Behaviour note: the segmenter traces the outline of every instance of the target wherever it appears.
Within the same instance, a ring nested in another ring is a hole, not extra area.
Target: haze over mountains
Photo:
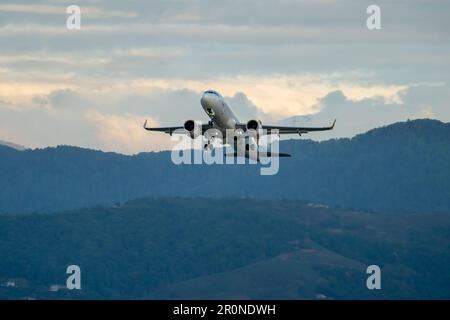
[[[141,197],[190,197],[282,199],[294,199],[347,208],[372,211],[443,212],[450,212],[450,124],[432,120],[414,120],[395,124],[373,130],[350,139],[341,139],[316,142],[309,140],[290,140],[281,143],[280,150],[293,154],[292,158],[281,158],[279,174],[272,176],[261,176],[258,165],[174,165],[170,158],[170,152],[146,153],[130,156],[65,146],[53,148],[19,151],[6,147],[0,147],[0,212],[16,213],[56,211],[102,204],[109,205]]]

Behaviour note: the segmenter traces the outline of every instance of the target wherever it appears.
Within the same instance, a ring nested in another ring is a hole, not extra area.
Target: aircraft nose
[[[207,101],[207,98],[205,92],[201,97],[200,101],[203,106],[206,105]]]
[[[209,93],[206,92],[202,95],[201,100],[201,104],[204,106],[210,105],[215,97],[213,96]]]

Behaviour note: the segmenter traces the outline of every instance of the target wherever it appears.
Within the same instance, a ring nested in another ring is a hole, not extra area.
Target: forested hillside
[[[163,298],[192,299],[200,298],[249,299],[359,299],[450,298],[450,214],[401,214],[368,213],[331,209],[290,201],[228,200],[200,199],[144,199],[113,207],[98,207],[56,214],[0,215],[0,299],[45,298],[159,299]],[[368,290],[366,286],[366,267],[373,264],[381,267],[382,290]],[[68,291],[65,287],[67,277],[66,268],[73,263],[81,268],[81,290]]]
[[[140,197],[247,197],[263,199],[294,199],[359,210],[391,212],[450,212],[450,124],[432,120],[416,120],[391,125],[373,130],[350,139],[341,139],[316,142],[309,140],[293,140],[281,142],[281,152],[291,153],[293,157],[280,159],[279,174],[272,176],[261,176],[259,165],[174,165],[171,161],[169,152],[146,153],[130,156],[65,146],[35,150],[20,151],[0,146],[0,212],[14,213],[23,212],[47,212],[102,204],[109,205]]]

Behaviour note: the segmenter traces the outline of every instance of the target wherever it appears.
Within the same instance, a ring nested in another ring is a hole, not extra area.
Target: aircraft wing
[[[323,131],[332,130],[334,127],[336,120],[337,119],[335,119],[331,126],[325,127],[296,127],[278,126],[274,126],[262,125],[262,129],[268,131],[269,134],[272,130],[278,130],[279,135],[280,134],[299,134],[299,135],[313,131]]]
[[[147,120],[146,120],[143,126],[145,130],[151,131],[162,132],[172,135],[175,131],[180,130],[185,130],[183,126],[165,127],[148,127],[147,124]],[[204,132],[213,127],[212,125],[208,124],[202,124],[201,126],[202,130],[202,134],[204,134]]]

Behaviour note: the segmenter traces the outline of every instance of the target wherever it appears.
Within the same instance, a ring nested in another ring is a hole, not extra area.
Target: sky
[[[303,137],[317,140],[353,136],[373,128],[408,119],[432,118],[450,122],[450,1],[317,0],[313,1],[225,0],[218,1],[186,0],[160,0],[22,1],[0,0],[0,139],[33,148],[61,145],[71,145],[130,154],[168,149],[174,143],[163,133],[149,133],[141,128],[144,120],[155,126],[180,126],[188,119],[208,121],[200,106],[200,97],[203,90],[212,89],[220,92],[242,122],[259,118],[264,124],[328,125],[337,117],[336,127],[332,132],[312,133]],[[377,4],[381,10],[381,29],[369,30],[366,25],[368,5]],[[71,30],[66,27],[68,5],[78,5],[81,10],[81,30]]]

